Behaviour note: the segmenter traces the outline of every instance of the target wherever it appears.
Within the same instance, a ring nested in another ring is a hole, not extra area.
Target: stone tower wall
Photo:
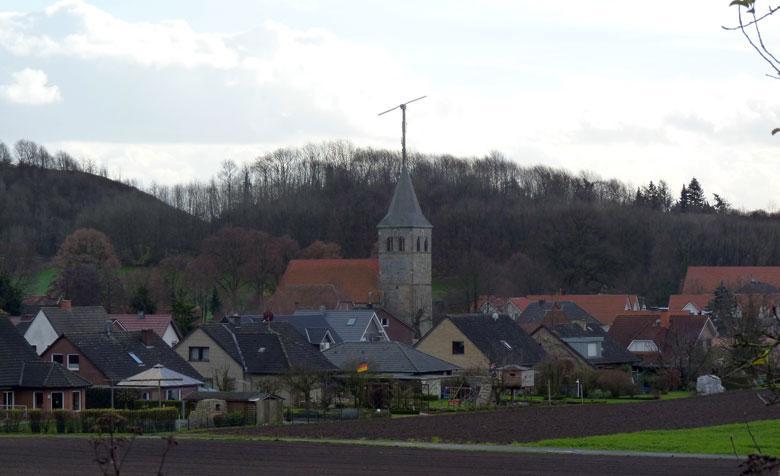
[[[420,321],[420,333],[424,334],[431,327],[432,319],[431,258],[432,240],[432,228],[379,228],[379,279],[383,306],[396,317],[413,326],[413,317],[418,309],[423,309],[423,315]],[[404,238],[404,251],[399,250],[399,238]],[[388,251],[387,246],[388,237],[393,241],[392,251]],[[416,251],[418,237],[420,241],[420,251]],[[428,244],[426,252],[425,247],[426,239]]]

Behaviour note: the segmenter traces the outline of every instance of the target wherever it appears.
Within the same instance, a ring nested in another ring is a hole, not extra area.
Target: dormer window
[[[398,250],[402,252],[405,250],[405,240],[403,237],[399,237],[398,240]]]
[[[393,241],[392,237],[388,237],[386,241],[386,249],[388,252],[392,252],[393,250]]]

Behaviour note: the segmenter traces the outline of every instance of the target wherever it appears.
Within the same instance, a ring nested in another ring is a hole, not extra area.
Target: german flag
[[[359,373],[367,372],[368,370],[368,364],[367,362],[363,362],[358,365],[356,370],[358,374]]]

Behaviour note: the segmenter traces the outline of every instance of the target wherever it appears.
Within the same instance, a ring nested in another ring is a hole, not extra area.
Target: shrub
[[[145,433],[166,432],[175,431],[175,422],[179,415],[178,409],[169,407],[140,410],[91,409],[80,412],[82,432],[109,432],[108,428],[101,427],[98,423],[100,418],[108,414],[114,414],[122,417],[109,420],[115,425],[114,432],[123,433],[139,430]]]
[[[221,414],[215,414],[213,418],[213,422],[215,427],[222,427],[226,425],[226,419],[225,415]]]
[[[18,410],[12,409],[10,410],[3,410],[1,415],[2,421],[2,427],[4,432],[11,432],[15,433],[20,431],[21,423],[24,417],[24,410]]]
[[[32,433],[41,433],[42,428],[42,421],[44,417],[43,411],[39,409],[33,409],[28,411],[28,415],[29,419],[30,429]]]
[[[628,373],[621,370],[611,369],[609,370],[599,370],[598,375],[595,382],[596,388],[608,392],[614,398],[618,398],[623,395],[633,396],[638,392]]]
[[[227,414],[226,418],[226,422],[225,422],[227,426],[241,426],[246,425],[246,418],[243,412],[239,411],[235,411]]]
[[[680,388],[682,382],[679,370],[675,369],[660,369],[650,380],[650,385],[653,391],[659,393],[665,393]]]
[[[588,392],[588,398],[595,399],[605,399],[610,397],[610,393],[606,391],[597,388],[592,390]]]
[[[75,416],[72,412],[65,410],[53,410],[52,415],[54,420],[57,433],[61,433],[72,432],[75,430],[74,425]]]

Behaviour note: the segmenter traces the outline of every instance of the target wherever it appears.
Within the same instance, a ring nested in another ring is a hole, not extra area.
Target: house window
[[[633,340],[629,345],[628,350],[632,352],[658,352],[658,348],[654,341],[650,340]]]
[[[149,399],[150,401],[150,392],[146,391],[144,392],[142,392],[142,400],[148,401]]]
[[[387,318],[381,318],[381,323],[383,327],[389,327],[389,319]]]
[[[416,242],[416,251],[419,252],[421,251],[421,240],[419,236],[418,235]]]
[[[77,371],[79,370],[80,366],[80,359],[78,354],[68,354],[67,359],[67,366],[68,370]]]
[[[80,411],[81,409],[81,392],[79,391],[73,391],[72,394],[72,405],[73,411]]]
[[[348,326],[354,326],[356,322],[356,318],[349,318],[346,324]]]
[[[209,362],[209,347],[189,347],[189,361],[196,362]]]
[[[463,341],[452,341],[452,354],[455,355],[460,355],[464,354],[465,350]]]
[[[587,357],[590,358],[594,357],[598,357],[598,344],[596,343],[588,343],[587,346]]]
[[[427,252],[428,252],[428,239],[426,238],[424,242],[424,251]]]
[[[324,351],[329,349],[330,347],[330,343],[328,342],[321,342],[319,345],[320,351]]]
[[[44,405],[44,393],[42,392],[34,392],[33,405],[34,408],[39,409],[43,409]]]
[[[506,341],[504,340],[500,340],[500,343],[508,350],[512,350],[512,348],[510,344]]]
[[[52,409],[55,410],[60,409],[64,409],[64,396],[63,392],[51,392]]]
[[[393,250],[393,241],[392,237],[388,237],[386,241],[386,249],[388,252],[392,252]]]
[[[14,392],[12,391],[7,391],[3,393],[3,408],[9,409],[13,408],[14,404]]]
[[[167,389],[166,392],[166,400],[180,400],[180,389]]]
[[[402,252],[405,250],[405,240],[403,237],[399,237],[398,240],[398,250]]]
[[[52,362],[55,362],[64,365],[64,354],[52,354],[51,357]]]
[[[144,364],[142,360],[133,352],[128,352],[128,355],[132,358],[134,362],[140,366],[143,366]]]
[[[203,381],[204,382],[203,386],[207,388],[213,388],[213,378],[204,378]]]

